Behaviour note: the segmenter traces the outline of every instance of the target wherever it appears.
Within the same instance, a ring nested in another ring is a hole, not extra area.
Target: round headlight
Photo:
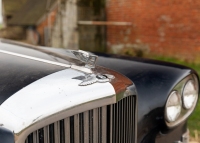
[[[181,101],[181,97],[179,93],[177,91],[173,91],[173,93],[172,91],[167,101],[166,106],[166,111],[165,109],[166,114],[165,114],[167,122],[172,122],[176,121],[176,120],[179,116],[181,112],[182,105]]]
[[[191,109],[194,105],[195,107],[195,104],[197,100],[198,96],[198,91],[197,86],[196,86],[194,81],[193,80],[189,80],[185,85],[185,86],[183,90],[182,96],[183,102],[183,107],[186,109]]]

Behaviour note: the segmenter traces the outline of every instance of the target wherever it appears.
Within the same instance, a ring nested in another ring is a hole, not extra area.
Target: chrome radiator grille
[[[29,135],[24,143],[107,143],[134,143],[135,139],[135,96],[130,96],[121,100],[115,104],[110,105],[101,107],[68,117],[62,120],[61,120],[37,130]]]

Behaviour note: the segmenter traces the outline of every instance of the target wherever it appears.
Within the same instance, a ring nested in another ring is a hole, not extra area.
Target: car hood
[[[52,117],[52,118],[56,118],[56,114],[63,114],[58,117],[61,119],[67,116],[69,116],[95,108],[114,103],[116,102],[116,90],[110,82],[92,84],[87,86],[78,86],[82,81],[82,79],[85,75],[90,74],[90,70],[75,65],[71,65],[70,62],[59,57],[51,54],[34,49],[26,48],[22,46],[14,45],[0,42],[0,105],[0,114],[1,116],[0,121],[1,125],[17,134],[34,124],[38,123],[44,119]],[[115,84],[119,74],[114,73],[115,77]],[[99,71],[107,71],[99,67]]]

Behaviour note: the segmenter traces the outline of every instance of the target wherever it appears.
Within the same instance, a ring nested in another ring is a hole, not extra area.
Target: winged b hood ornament
[[[85,76],[81,76],[73,78],[74,79],[82,80],[82,81],[79,85],[79,86],[83,86],[90,85],[94,83],[100,83],[109,82],[116,77],[112,76],[114,75],[106,74],[102,74],[96,73],[98,74],[93,73],[91,74],[86,74]],[[82,50],[74,51],[73,50],[71,51],[76,58],[80,61],[84,63],[85,63],[85,67],[90,69],[95,68],[96,61],[98,57],[98,56],[95,55]]]
[[[73,50],[75,51],[71,51],[75,56],[78,60],[84,63],[85,63],[85,67],[88,68],[95,68],[96,61],[98,57],[98,56],[95,55],[87,52],[85,51],[79,50],[77,51]]]

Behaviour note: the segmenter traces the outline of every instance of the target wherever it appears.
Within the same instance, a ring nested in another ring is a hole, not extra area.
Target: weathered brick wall
[[[144,47],[152,53],[162,55],[180,57],[194,60],[198,59],[198,54],[200,54],[200,1],[188,0],[124,0],[107,0],[107,21],[122,21],[131,22],[134,24],[131,26],[108,26],[107,31],[107,38],[108,40],[107,45],[112,49],[116,50],[116,48],[121,49],[124,47]]]

